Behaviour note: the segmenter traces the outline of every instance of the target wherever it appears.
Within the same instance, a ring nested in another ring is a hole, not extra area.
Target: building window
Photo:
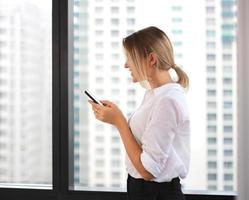
[[[111,13],[115,14],[113,13],[119,13],[119,7],[111,7]]]
[[[224,156],[232,156],[233,154],[233,150],[231,149],[225,149],[224,152]]]
[[[225,96],[232,96],[232,90],[223,90],[224,97]]]
[[[208,164],[208,168],[215,169],[217,168],[217,162],[211,161],[209,161]]]
[[[96,18],[95,21],[96,26],[103,25],[104,23],[104,19],[100,18]]]
[[[216,59],[216,55],[214,54],[207,54],[207,60],[210,60],[211,61]]]
[[[216,108],[216,102],[207,102],[208,109],[209,108]]]
[[[135,13],[135,7],[127,7],[127,13],[131,14],[134,13]]]
[[[114,37],[120,36],[119,35],[119,31],[115,30],[112,30],[111,32],[111,36]]]
[[[233,119],[233,115],[231,114],[223,114],[224,121],[225,120],[232,120]]]
[[[212,120],[210,121],[216,120],[216,114],[210,113],[212,114],[208,113],[207,115],[208,121]]]
[[[119,19],[118,18],[114,18],[112,19],[111,20],[111,24],[115,26],[119,25]]]
[[[102,13],[104,9],[105,8],[101,7],[97,6],[99,7],[95,7],[95,12],[98,13]]]
[[[215,7],[211,6],[207,6],[206,8],[206,12],[209,14],[214,14],[215,10]]]
[[[216,84],[216,79],[214,78],[207,78],[207,83],[210,84]]]
[[[208,174],[208,180],[216,181],[217,179],[217,174]]]
[[[233,179],[233,175],[231,174],[224,174],[224,180],[229,181],[227,180],[232,181]]]
[[[127,24],[130,25],[135,25],[135,19],[133,18],[128,18],[127,20]]]
[[[225,161],[224,164],[224,168],[231,168],[229,169],[233,168],[233,162],[229,161]]]
[[[233,191],[234,189],[232,185],[225,185],[224,188],[225,191]]]
[[[223,130],[225,133],[232,132],[233,131],[233,127],[231,126],[225,126],[224,125]]]
[[[233,142],[232,138],[224,138],[224,144],[232,144]]]
[[[216,132],[216,128],[217,130],[216,126],[208,125],[207,127],[207,131],[210,132]]]
[[[216,140],[217,142],[216,138],[208,138],[208,144],[216,144]]]
[[[225,101],[223,104],[223,108],[226,109],[231,109],[232,107],[232,102],[230,101]]]
[[[216,94],[216,90],[207,90],[207,95],[210,96],[215,96]]]
[[[217,155],[217,151],[214,149],[208,149],[208,156],[216,156]]]

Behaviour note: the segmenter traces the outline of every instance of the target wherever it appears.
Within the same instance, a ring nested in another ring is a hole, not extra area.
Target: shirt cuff
[[[161,158],[159,162],[157,162],[152,158],[151,157],[147,152],[143,151],[140,157],[142,163],[145,169],[153,175],[154,177],[155,178],[160,175],[166,164],[167,158],[162,159]]]

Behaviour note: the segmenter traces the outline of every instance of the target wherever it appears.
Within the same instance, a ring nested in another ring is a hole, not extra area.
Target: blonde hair
[[[151,26],[133,33],[125,38],[123,40],[123,46],[128,53],[132,60],[134,64],[141,79],[147,79],[145,68],[143,66],[143,62],[148,55],[153,52],[157,54],[157,63],[156,67],[163,70],[169,70],[171,67],[175,70],[179,78],[177,82],[183,87],[186,88],[189,86],[189,79],[186,73],[179,67],[175,64],[174,59],[173,47],[167,35],[163,31],[156,27]]]

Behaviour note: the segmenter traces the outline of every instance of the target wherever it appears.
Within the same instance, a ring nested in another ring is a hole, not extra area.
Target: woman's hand
[[[104,106],[97,104],[90,100],[88,102],[92,105],[92,109],[94,112],[95,118],[103,122],[111,124],[115,126],[121,125],[119,124],[127,121],[126,120],[120,109],[113,103],[109,101],[101,101],[101,104],[102,102]]]

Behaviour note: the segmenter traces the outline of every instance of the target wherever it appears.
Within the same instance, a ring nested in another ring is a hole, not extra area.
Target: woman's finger
[[[101,103],[103,103],[103,105],[110,107],[114,104],[113,103],[109,101],[105,100],[101,100]]]
[[[88,102],[92,105],[92,107],[94,110],[98,110],[102,108],[104,106],[98,105],[100,104],[94,103],[94,102],[89,100]]]

